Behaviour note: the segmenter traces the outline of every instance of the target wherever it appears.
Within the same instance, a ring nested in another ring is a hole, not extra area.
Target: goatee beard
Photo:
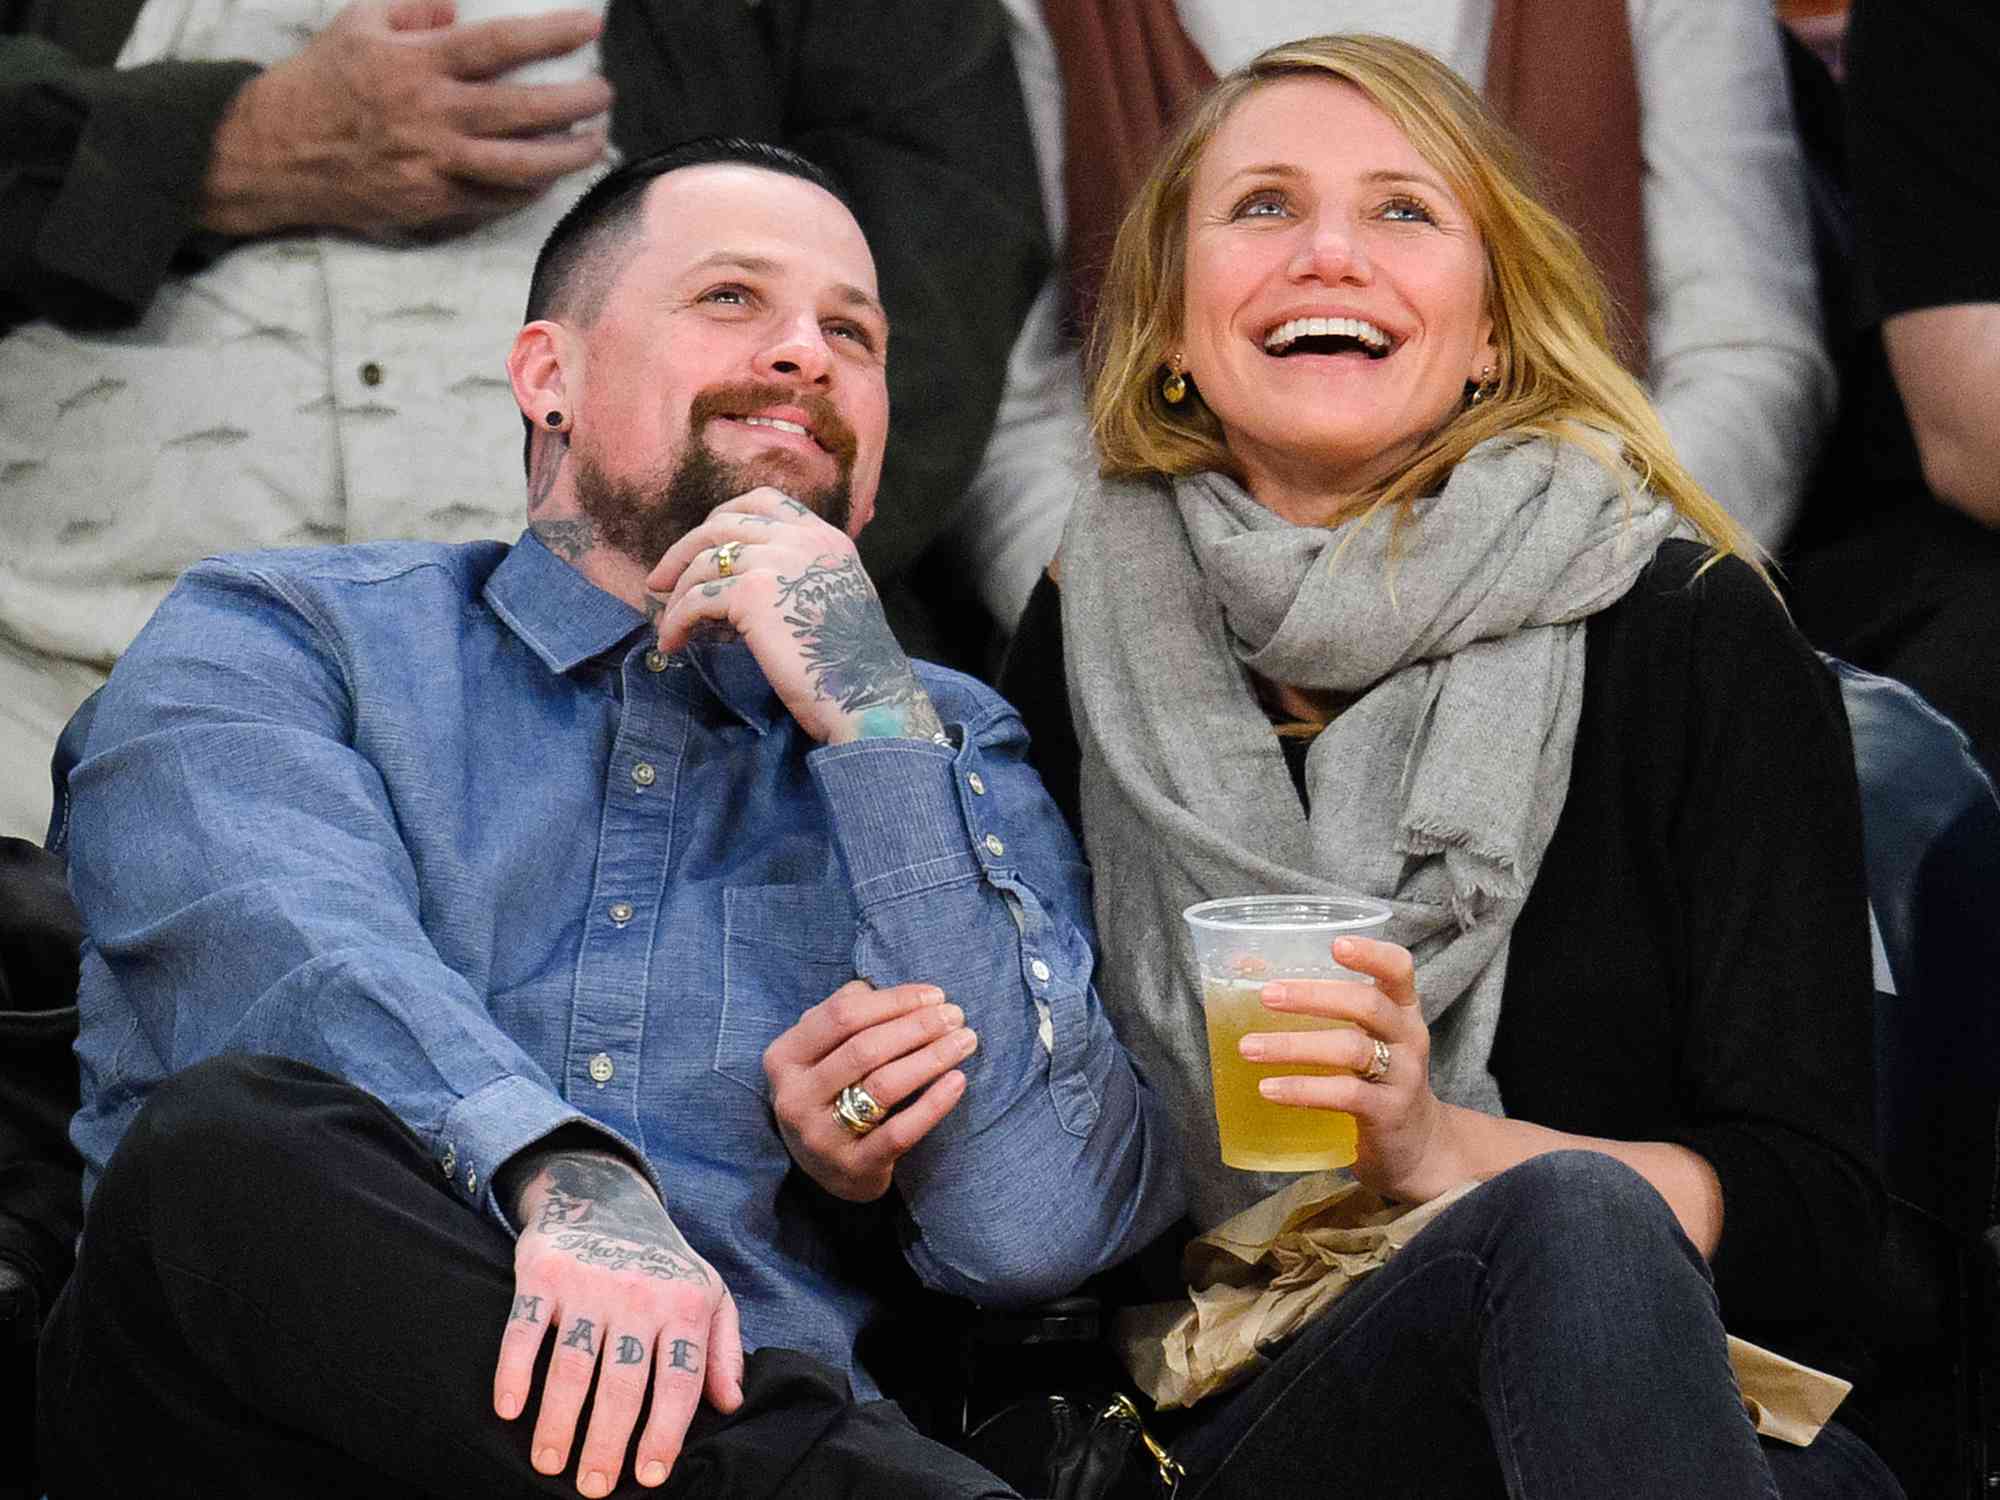
[[[784,389],[738,386],[704,392],[690,406],[690,440],[673,469],[634,479],[613,478],[581,444],[573,447],[575,497],[601,544],[649,571],[674,544],[707,519],[717,506],[760,485],[771,485],[782,490],[843,532],[851,519],[851,473],[856,448],[851,431],[821,396],[802,397]],[[815,434],[836,460],[837,478],[813,490],[798,484],[792,453],[782,450],[742,463],[726,462],[706,443],[706,423],[715,416],[777,404],[803,405],[813,414]]]

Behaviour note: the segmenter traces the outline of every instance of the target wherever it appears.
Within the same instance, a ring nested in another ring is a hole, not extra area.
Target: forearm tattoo
[[[934,708],[888,625],[875,590],[857,557],[817,560],[796,578],[780,578],[778,602],[802,652],[817,698],[835,702],[842,710],[860,719],[864,735],[929,738],[943,731]]]

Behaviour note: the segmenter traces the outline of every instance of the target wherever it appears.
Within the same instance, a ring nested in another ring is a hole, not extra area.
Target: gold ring
[[[843,1087],[839,1093],[833,1106],[834,1116],[841,1125],[857,1137],[867,1135],[880,1124],[889,1112],[860,1083]]]
[[[715,562],[720,577],[727,578],[734,575],[736,557],[743,544],[740,540],[732,540],[722,544],[715,549]]]
[[[1361,1076],[1364,1082],[1378,1083],[1387,1075],[1391,1060],[1391,1048],[1387,1042],[1376,1037],[1373,1041],[1373,1055],[1366,1069]]]

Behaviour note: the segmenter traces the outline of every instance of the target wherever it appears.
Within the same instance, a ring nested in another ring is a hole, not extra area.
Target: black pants
[[[492,1413],[490,1384],[513,1288],[512,1240],[447,1195],[421,1142],[374,1097],[316,1070],[278,1059],[207,1062],[168,1081],[145,1106],[110,1163],[91,1204],[76,1272],[56,1305],[42,1340],[39,1420],[45,1481],[54,1500],[112,1497],[500,1497],[575,1494],[574,1475],[542,1477],[528,1463],[533,1410],[511,1424]],[[668,1485],[653,1491],[635,1485],[628,1462],[619,1496],[998,1497],[1011,1493],[968,1460],[920,1436],[891,1402],[854,1403],[843,1376],[801,1353],[767,1348],[749,1357],[743,1408],[725,1419],[703,1404]]]

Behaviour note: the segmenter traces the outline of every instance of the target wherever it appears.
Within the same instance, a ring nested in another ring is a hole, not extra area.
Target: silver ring
[[[1370,1083],[1379,1083],[1386,1075],[1389,1069],[1392,1055],[1390,1045],[1380,1038],[1373,1038],[1373,1055],[1366,1069],[1361,1075],[1363,1081]]]
[[[719,545],[715,550],[714,557],[719,577],[726,578],[733,576],[737,555],[744,544],[739,540],[731,540]]]
[[[887,1116],[888,1110],[860,1084],[856,1083],[842,1088],[833,1104],[833,1113],[837,1121],[852,1134],[858,1137],[871,1133]]]

